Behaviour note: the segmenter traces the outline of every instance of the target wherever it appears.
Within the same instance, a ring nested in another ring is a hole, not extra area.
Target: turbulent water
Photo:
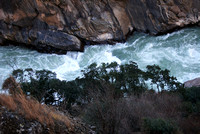
[[[43,69],[47,69],[53,71],[57,73],[58,78],[68,80],[72,80],[81,75],[81,70],[82,70],[92,63],[96,62],[98,64],[116,61],[120,64],[124,64],[130,61],[134,61],[138,64],[140,68],[145,70],[146,65],[150,65],[155,64],[160,65],[164,69],[168,69],[171,71],[171,75],[176,76],[179,81],[182,82],[198,77],[200,77],[200,28],[188,28],[182,30],[165,35],[156,37],[145,34],[140,33],[136,33],[125,43],[119,43],[113,46],[109,45],[87,46],[84,53],[78,52],[71,52],[66,55],[44,54],[39,53],[35,51],[17,47],[10,46],[0,47],[0,86],[4,79],[9,76],[13,69],[20,69],[31,68],[40,70]]]

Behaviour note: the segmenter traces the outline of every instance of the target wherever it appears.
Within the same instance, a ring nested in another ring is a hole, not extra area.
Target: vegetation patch
[[[32,120],[36,120],[45,125],[53,127],[57,124],[55,123],[60,123],[66,125],[67,128],[72,131],[73,129],[73,122],[72,124],[68,117],[49,107],[44,104],[39,103],[38,101],[32,98],[28,97],[21,92],[19,93],[20,92],[15,93],[20,89],[16,89],[19,88],[21,88],[19,87],[15,88],[10,88],[12,94],[8,95],[5,95],[1,94],[0,97],[0,105],[5,107],[22,115],[27,119]],[[5,82],[3,85],[5,86],[3,87],[14,87],[15,85],[19,85],[13,80],[13,77],[9,77]],[[9,81],[10,83],[7,82]]]
[[[62,81],[56,78],[56,74],[50,71],[44,70],[36,71],[31,69],[19,70],[13,71],[13,77],[19,81],[23,92],[28,96],[22,95],[22,91],[18,89],[19,85],[11,86],[6,86],[17,90],[9,93],[15,94],[18,93],[21,95],[3,96],[1,98],[1,103],[14,110],[20,107],[23,114],[28,118],[36,119],[42,122],[47,119],[47,124],[54,124],[56,120],[63,122],[70,128],[70,121],[65,122],[65,118],[55,111],[52,111],[45,105],[54,106],[61,110],[67,110],[72,114],[80,117],[88,124],[95,126],[95,130],[97,133],[110,134],[120,134],[136,132],[141,132],[153,134],[167,133],[198,133],[200,126],[200,97],[199,95],[200,87],[186,88],[181,83],[177,81],[175,77],[171,76],[169,70],[162,70],[159,66],[155,65],[147,66],[146,71],[139,69],[137,64],[133,62],[124,65],[120,65],[115,62],[108,64],[103,63],[102,65],[92,64],[84,70],[82,70],[84,76],[71,81]],[[26,109],[33,109],[37,110],[32,113]],[[35,100],[29,98],[35,98]]]

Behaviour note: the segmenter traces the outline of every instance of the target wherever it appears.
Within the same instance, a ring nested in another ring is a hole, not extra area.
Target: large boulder
[[[158,34],[162,34],[178,28],[199,23],[200,21],[200,0],[124,0],[50,0],[0,0],[0,45],[9,44],[23,45],[34,48],[40,51],[47,52],[65,53],[67,51],[83,51],[84,44],[96,44],[122,42],[135,30],[157,35]]]
[[[88,0],[84,1],[80,0],[54,0],[50,1],[44,0],[18,0],[14,1],[10,0],[1,0],[0,5],[0,39],[7,43],[10,43],[10,41],[19,43],[24,44],[27,46],[33,46],[37,49],[47,51],[53,51],[53,49],[58,50],[83,51],[83,44],[91,43],[111,43],[124,40],[124,36],[118,21],[115,17],[107,1],[105,0],[100,1],[98,0],[92,1]]]
[[[200,87],[200,78],[195,78],[195,79],[184,82],[184,87],[188,88],[195,87]]]

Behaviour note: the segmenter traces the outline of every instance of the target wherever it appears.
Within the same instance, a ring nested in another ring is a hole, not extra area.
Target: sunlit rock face
[[[145,32],[152,34],[162,34],[177,28],[199,23],[200,19],[200,1],[198,0],[143,0],[75,0],[1,0],[0,5],[0,44],[22,44],[36,49],[43,52],[65,53],[67,51],[83,51],[83,46],[86,44],[96,44],[122,42],[135,30]]]

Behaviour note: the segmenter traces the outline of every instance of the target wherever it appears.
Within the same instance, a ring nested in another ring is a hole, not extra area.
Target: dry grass
[[[23,92],[21,88],[19,83],[17,83],[14,77],[11,76],[5,80],[2,86],[3,89],[5,90],[9,90],[9,93],[14,95],[15,94],[23,94]]]
[[[72,131],[73,129],[73,125],[70,121],[68,117],[60,113],[59,113],[53,109],[48,107],[48,106],[40,104],[40,103],[32,98],[27,98],[27,96],[23,94],[23,92],[20,86],[12,76],[8,77],[3,84],[3,89],[8,90],[10,90],[9,91],[11,95],[5,95],[1,94],[0,97],[0,105],[4,106],[10,110],[15,111],[26,117],[24,118],[36,120],[43,124],[45,124],[49,126],[55,126],[55,122],[64,123],[68,129]]]
[[[72,131],[73,129],[73,125],[70,121],[68,117],[52,109],[45,105],[41,105],[38,101],[32,99],[28,99],[25,95],[21,94],[17,95],[13,95],[11,96],[5,95],[0,95],[0,105],[4,106],[10,110],[15,111],[25,116],[25,118],[30,119],[36,120],[43,124],[45,124],[49,126],[54,126],[56,121],[57,122],[64,123],[67,127],[68,129]]]
[[[15,102],[14,101],[13,97],[5,95],[0,95],[0,105],[4,106],[10,109],[11,110],[16,110],[17,106]]]

